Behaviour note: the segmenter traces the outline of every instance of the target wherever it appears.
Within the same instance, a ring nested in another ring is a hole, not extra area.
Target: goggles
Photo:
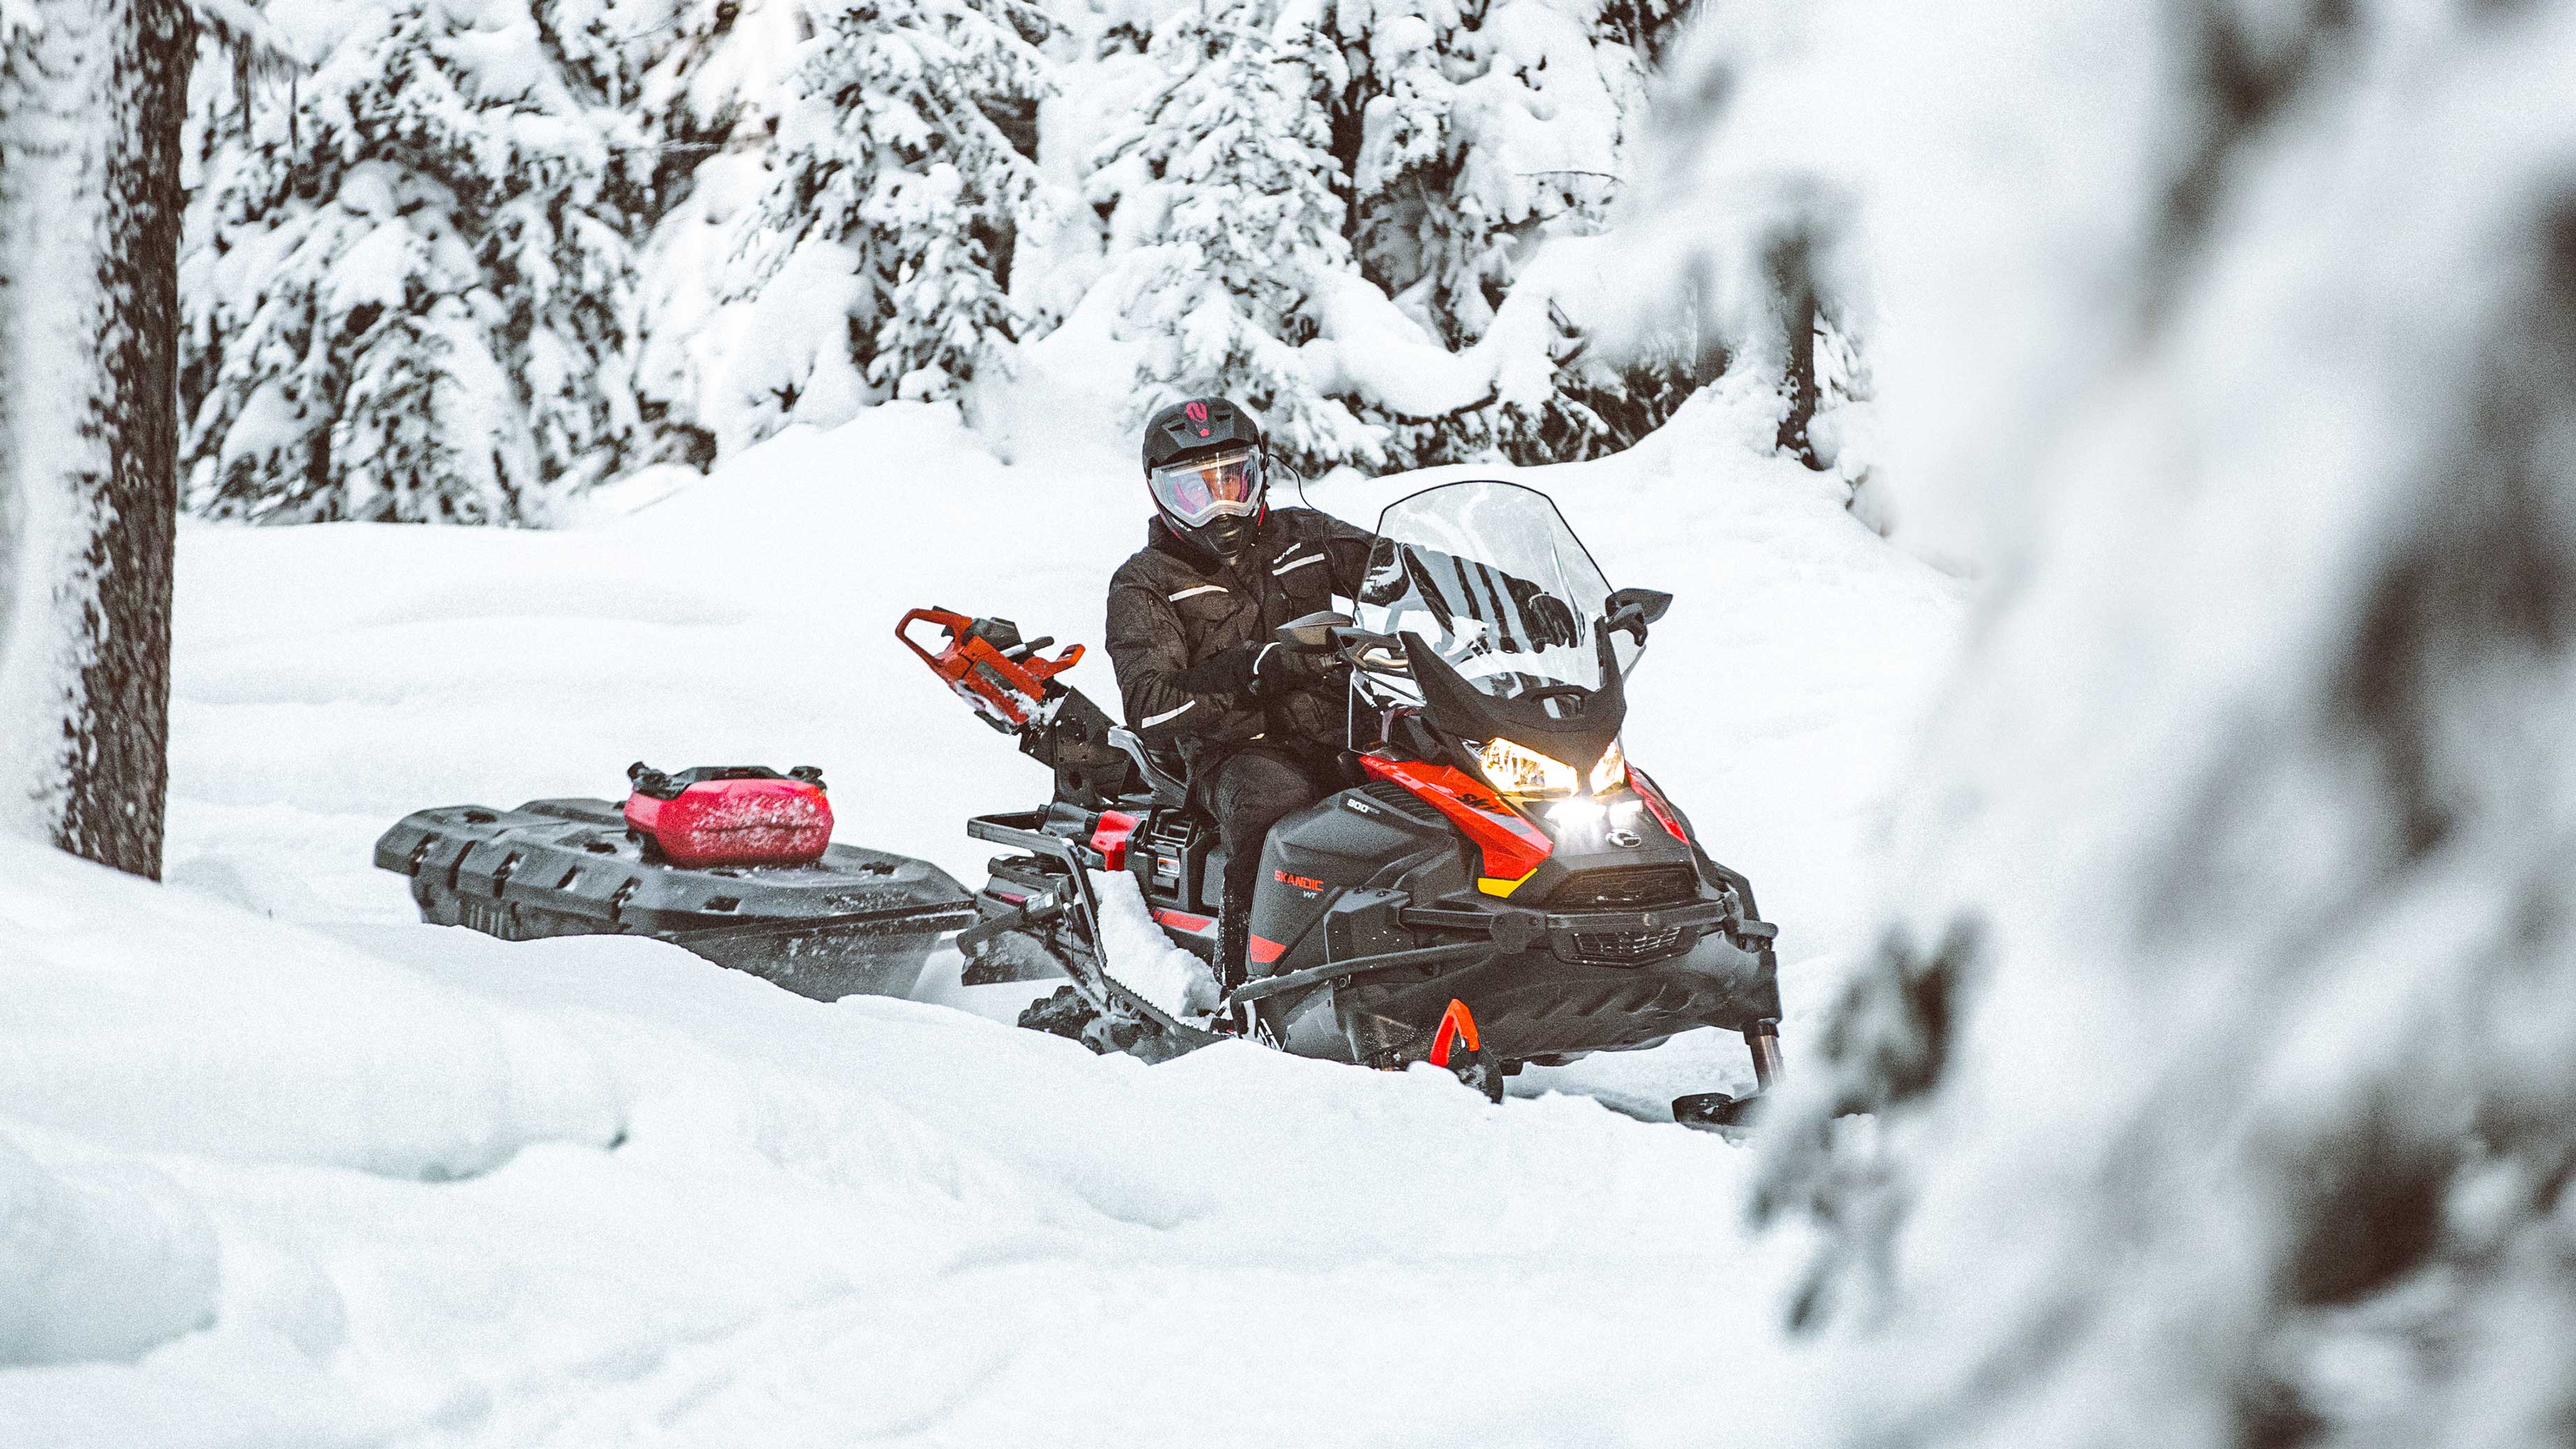
[[[1153,470],[1148,481],[1158,504],[1175,519],[1191,528],[1202,527],[1220,517],[1252,517],[1261,510],[1265,486],[1265,470],[1259,453],[1247,448]]]

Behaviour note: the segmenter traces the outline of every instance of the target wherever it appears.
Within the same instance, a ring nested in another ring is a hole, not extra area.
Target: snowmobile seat
[[[1180,807],[1187,803],[1189,792],[1185,779],[1156,759],[1153,752],[1135,732],[1123,726],[1112,726],[1108,732],[1109,742],[1135,762],[1140,777],[1146,782],[1157,806]]]

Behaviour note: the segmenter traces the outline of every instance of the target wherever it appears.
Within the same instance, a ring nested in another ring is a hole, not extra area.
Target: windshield
[[[1405,498],[1384,511],[1354,620],[1361,628],[1384,634],[1416,633],[1477,689],[1493,697],[1519,698],[1572,687],[1592,691],[1604,686],[1596,635],[1611,588],[1547,496],[1520,485],[1478,480],[1444,485]],[[1619,670],[1630,668],[1642,648],[1624,633],[1612,636]]]

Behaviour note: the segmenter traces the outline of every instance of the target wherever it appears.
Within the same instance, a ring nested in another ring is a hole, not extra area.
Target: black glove
[[[1269,645],[1259,651],[1251,692],[1258,699],[1268,700],[1295,694],[1314,687],[1330,674],[1330,659],[1295,651],[1283,645]]]
[[[1261,645],[1239,644],[1222,650],[1178,674],[1178,683],[1192,694],[1215,695],[1238,695],[1248,693],[1253,686]]]
[[[1191,693],[1219,695],[1248,695],[1259,700],[1293,690],[1313,675],[1295,653],[1277,644],[1246,644],[1231,646],[1182,672],[1177,681]]]

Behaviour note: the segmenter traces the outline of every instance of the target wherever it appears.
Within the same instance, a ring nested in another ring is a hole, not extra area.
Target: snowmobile
[[[1158,1061],[1237,1035],[1301,1055],[1393,1069],[1428,1060],[1496,1099],[1523,1064],[1558,1065],[1595,1052],[1645,1049],[1703,1025],[1742,1033],[1753,1060],[1756,1095],[1696,1094],[1674,1102],[1676,1119],[1698,1126],[1737,1126],[1781,1071],[1774,925],[1760,918],[1749,880],[1710,857],[1679,807],[1620,748],[1627,684],[1671,595],[1612,588],[1547,496],[1517,485],[1479,480],[1434,486],[1385,509],[1354,614],[1322,613],[1284,623],[1275,638],[1348,680],[1348,787],[1277,824],[1264,845],[1250,919],[1249,976],[1199,1018],[1129,985],[1105,950],[1095,872],[1129,872],[1168,939],[1206,960],[1214,957],[1225,862],[1217,834],[1180,768],[1059,679],[1084,653],[1076,644],[1050,658],[1011,621],[917,608],[895,631],[978,715],[1054,772],[1053,796],[1039,809],[971,818],[970,836],[1002,847],[976,900],[979,919],[956,938],[967,984],[1068,979],[1021,1015],[1020,1024]]]

